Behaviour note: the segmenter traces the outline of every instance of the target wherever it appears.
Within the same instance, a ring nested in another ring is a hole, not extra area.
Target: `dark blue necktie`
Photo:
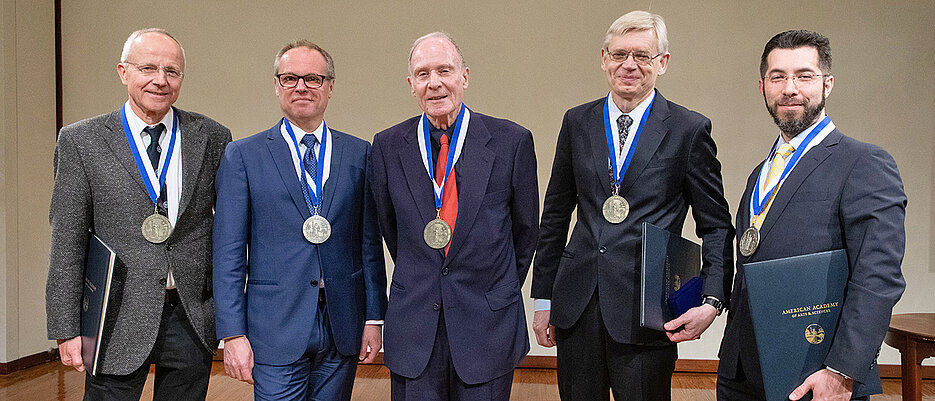
[[[315,145],[319,143],[319,142],[316,136],[312,134],[306,134],[301,141],[306,147],[303,159],[304,163],[304,168],[308,175],[312,178],[313,182],[317,182],[318,161],[316,153],[314,149]],[[305,191],[309,190],[307,185]]]
[[[158,177],[160,172],[159,169],[159,162],[162,149],[159,144],[159,140],[165,127],[161,122],[155,126],[143,128],[144,130],[150,137],[151,141],[146,150],[154,171]],[[164,211],[167,211],[167,201],[166,182],[161,187],[160,194],[156,204]]]

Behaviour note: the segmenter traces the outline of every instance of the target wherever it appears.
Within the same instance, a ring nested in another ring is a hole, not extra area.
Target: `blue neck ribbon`
[[[625,157],[624,162],[619,170],[616,167],[616,150],[613,143],[613,132],[610,119],[609,108],[609,97],[605,101],[604,108],[604,122],[607,145],[608,145],[610,165],[613,173],[614,185],[614,194],[617,194],[621,182],[629,166],[636,149],[641,133],[651,111],[653,99],[644,112],[637,129],[630,147]]]
[[[153,203],[157,202],[163,185],[165,184],[167,173],[174,150],[176,140],[178,131],[178,116],[177,112],[173,112],[173,126],[170,141],[161,172],[158,175],[159,188],[155,188],[149,178],[146,167],[141,156],[135,141],[134,136],[130,129],[126,114],[126,105],[119,110],[124,132],[135,161],[148,193]]]
[[[435,202],[437,210],[441,208],[443,191],[447,178],[454,166],[454,158],[460,135],[462,121],[465,113],[466,106],[462,103],[456,122],[453,135],[450,141],[444,176],[440,185],[434,185],[435,195]],[[429,174],[434,184],[435,180],[435,167],[432,161],[432,155],[430,129],[430,123],[426,115],[423,112],[422,122],[424,141]]]
[[[295,151],[298,157],[301,172],[300,176],[300,180],[303,187],[303,192],[309,212],[313,215],[317,215],[320,203],[323,185],[323,175],[328,134],[328,129],[324,120],[322,123],[322,140],[321,138],[318,154],[318,166],[315,179],[316,191],[312,191],[307,179],[304,164],[303,156],[299,150],[299,146],[296,136],[289,120],[283,118],[282,121],[294,145]]]

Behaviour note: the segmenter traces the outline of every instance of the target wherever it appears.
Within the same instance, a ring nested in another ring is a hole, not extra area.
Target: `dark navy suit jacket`
[[[610,224],[602,215],[602,204],[612,193],[603,111],[605,97],[570,109],[565,115],[559,136],[550,179],[545,197],[532,283],[532,298],[551,299],[551,323],[566,330],[576,323],[597,288],[601,314],[609,334],[616,342],[634,344],[668,344],[668,339],[663,332],[640,327],[640,277],[642,222],[648,222],[680,235],[690,205],[697,235],[702,239],[704,293],[725,301],[730,290],[733,233],[728,206],[724,196],[719,162],[716,158],[716,145],[710,134],[711,126],[707,118],[667,100],[657,92],[628,170],[624,175],[619,192],[630,204],[630,215],[620,224]],[[572,213],[577,207],[577,222],[568,241],[568,231]]]
[[[892,157],[879,147],[852,139],[835,129],[821,142],[805,153],[782,184],[760,230],[761,238],[759,248],[749,258],[738,255],[737,268],[727,325],[720,349],[719,375],[734,378],[740,360],[746,372],[759,372],[759,362],[743,276],[743,264],[837,249],[847,249],[850,271],[838,328],[825,364],[861,382],[877,372],[875,359],[888,327],[892,309],[906,287],[900,269],[905,247],[905,208],[907,201],[896,164]],[[750,226],[750,200],[762,163],[750,174],[736,217],[738,236]],[[747,378],[762,387],[761,376]],[[790,283],[775,283],[780,286]]]
[[[283,365],[296,361],[305,351],[315,328],[314,319],[317,312],[319,271],[324,275],[329,317],[336,347],[342,355],[355,355],[359,353],[364,320],[383,320],[386,304],[386,285],[384,257],[366,171],[370,150],[369,143],[344,133],[331,129],[332,151],[330,176],[323,189],[322,214],[330,223],[333,231],[329,239],[321,245],[312,245],[302,235],[302,223],[310,216],[288,146],[280,131],[281,122],[269,130],[231,143],[228,147],[217,174],[217,201],[214,231],[214,291],[217,302],[217,337],[222,338],[246,334],[258,363]]]
[[[453,364],[461,379],[470,384],[485,382],[512,371],[529,350],[524,304],[521,299],[521,288],[527,274],[537,238],[538,192],[534,147],[531,133],[515,123],[472,112],[460,159],[457,163],[459,208],[448,257],[440,250],[431,249],[423,240],[423,229],[436,215],[432,184],[422,161],[417,137],[418,117],[407,120],[376,135],[373,144],[372,183],[381,229],[395,264],[384,330],[385,364],[395,373],[412,379],[424,371],[433,349],[440,309],[444,307],[444,315]]]

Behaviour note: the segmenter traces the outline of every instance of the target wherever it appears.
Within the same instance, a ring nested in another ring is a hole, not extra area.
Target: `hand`
[[[813,401],[845,401],[850,400],[853,388],[853,379],[847,379],[843,376],[827,369],[822,369],[810,375],[810,376],[798,387],[789,395],[789,400],[799,400],[811,390],[813,397]]]
[[[556,329],[554,325],[550,324],[550,310],[534,311],[533,325],[534,333],[535,333],[538,344],[545,347],[552,347],[557,344],[555,336],[556,336]]]
[[[224,365],[226,374],[232,378],[252,384],[254,383],[252,376],[252,371],[254,364],[254,358],[252,348],[246,336],[237,336],[239,337],[230,338],[224,341]]]
[[[700,306],[691,308],[680,316],[664,324],[666,334],[670,341],[679,342],[698,339],[701,335],[711,324],[717,316],[717,309],[710,305],[706,304]]]
[[[361,350],[358,358],[361,363],[372,363],[376,357],[379,351],[382,347],[382,327],[379,325],[368,324],[364,326],[362,338]]]
[[[61,339],[57,340],[61,362],[66,366],[73,366],[77,371],[81,372],[85,371],[83,360],[81,355],[82,345],[80,336],[77,336],[70,339]]]

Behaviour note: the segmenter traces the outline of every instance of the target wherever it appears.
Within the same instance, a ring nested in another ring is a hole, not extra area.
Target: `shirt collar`
[[[133,111],[130,105],[129,101],[127,101],[124,106],[128,124],[132,132],[141,137],[147,135],[143,130],[151,125],[147,124],[138,116]],[[174,109],[170,107],[170,109],[158,124],[160,123],[164,124],[166,132],[168,132],[173,129]],[[167,135],[162,136],[166,137]]]
[[[627,113],[637,125],[642,121],[643,114],[647,111],[655,96],[655,90],[653,90],[649,96],[637,105],[634,109]],[[620,116],[624,114],[616,105],[613,100],[611,92],[607,96],[607,101],[615,107],[608,107],[609,116],[611,121],[615,122]]]
[[[315,136],[319,143],[321,143],[324,124],[324,121],[318,125],[318,127],[311,132],[306,132],[301,128],[295,124],[290,121],[291,126],[298,142],[301,143],[302,138],[307,134],[311,134]]]

